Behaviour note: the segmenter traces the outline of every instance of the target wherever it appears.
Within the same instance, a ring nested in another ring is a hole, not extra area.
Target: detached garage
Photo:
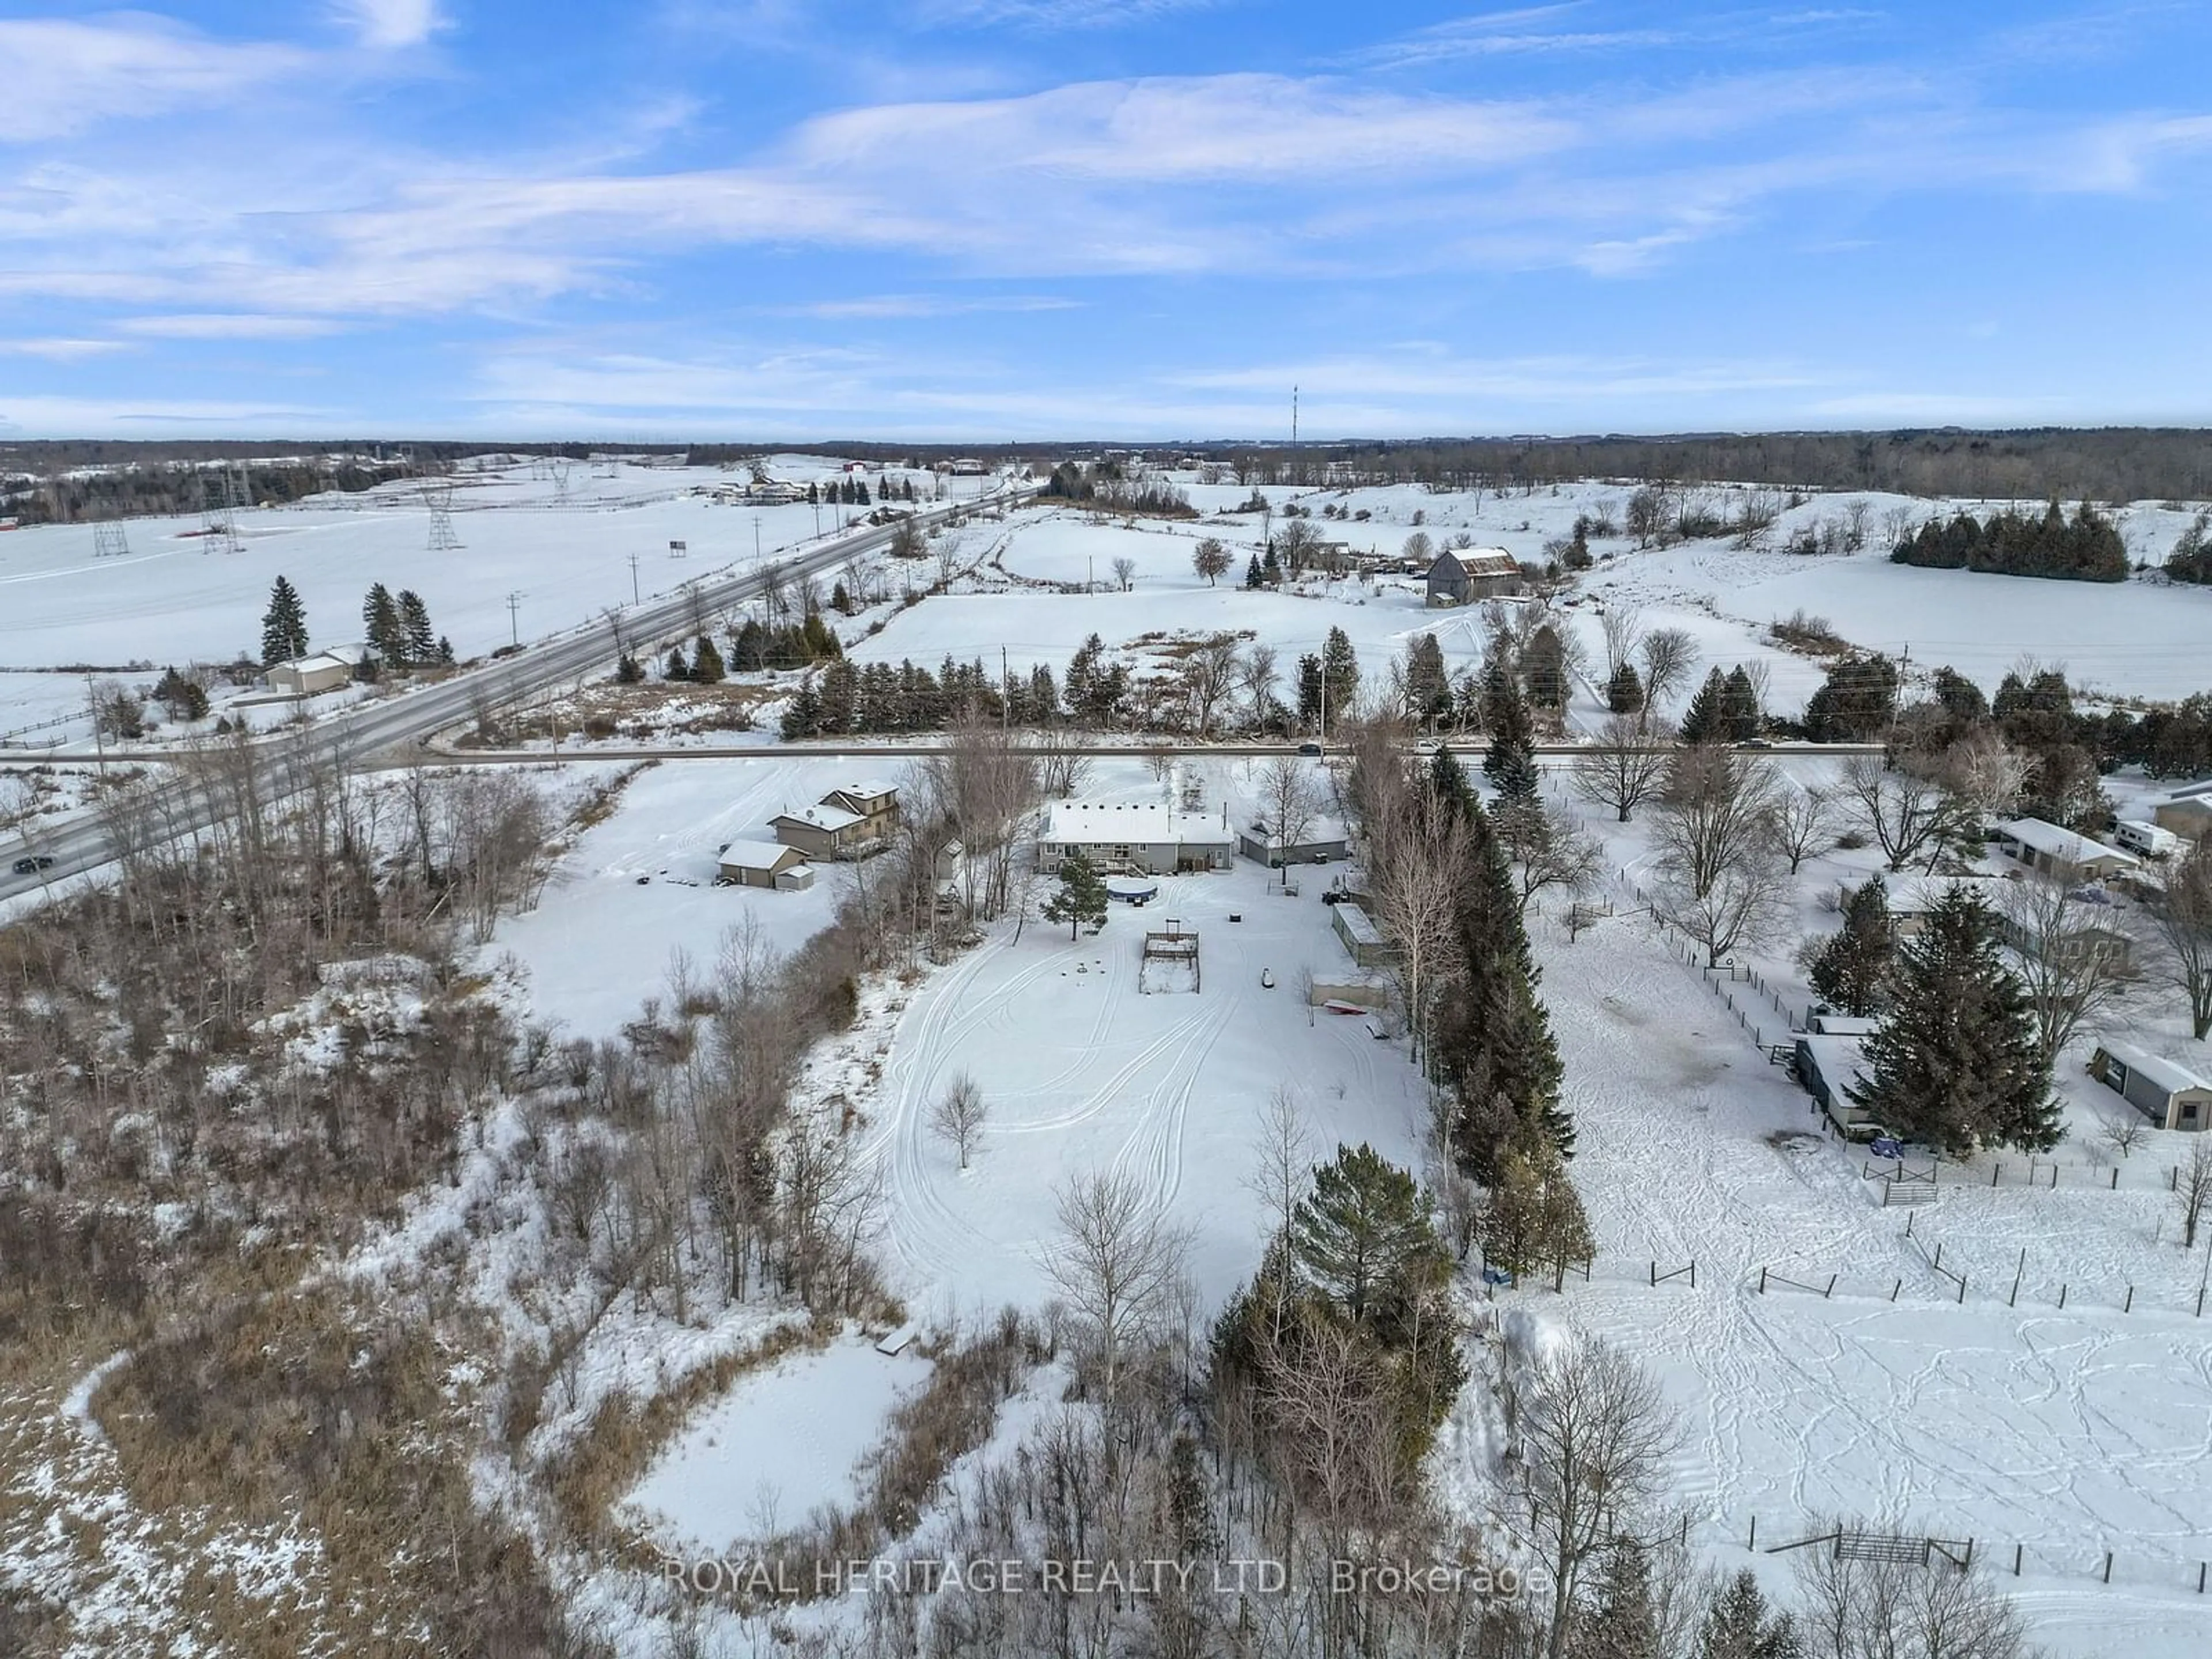
[[[799,848],[774,842],[739,840],[721,849],[716,884],[736,885],[784,891],[808,890],[814,884],[814,869]]]
[[[2160,1128],[2201,1132],[2212,1126],[2212,1084],[2182,1065],[2152,1054],[2131,1044],[2108,1039],[2097,1047],[2088,1068],[2094,1076],[2122,1096]]]

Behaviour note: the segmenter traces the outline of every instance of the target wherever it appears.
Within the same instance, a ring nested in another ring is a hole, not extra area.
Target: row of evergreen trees
[[[1979,896],[1962,888],[1946,893],[1914,939],[1898,943],[1883,878],[1877,874],[1847,896],[1842,927],[1808,957],[1809,978],[1815,993],[1840,1012],[1881,1020],[1864,1046],[1867,1073],[1848,1089],[1851,1098],[1890,1132],[1955,1157],[1996,1144],[2041,1152],[2056,1145],[2063,1133],[2061,1111],[2038,1034],[2027,988],[2004,957],[1998,919]]]
[[[382,582],[373,585],[364,599],[362,611],[366,641],[377,664],[386,668],[407,668],[430,665],[452,665],[455,659],[450,641],[435,634],[423,599],[412,590],[402,590],[395,598]]]
[[[1894,562],[1933,568],[1956,568],[2018,575],[2101,581],[2125,580],[2130,568],[2125,546],[2117,529],[2083,501],[2070,520],[2055,499],[2041,515],[2029,516],[2008,509],[1982,521],[1962,511],[1946,523],[1931,520],[1899,544],[1891,556]]]
[[[2191,584],[2212,585],[2212,514],[2200,513],[2178,539],[2163,568],[2171,580]]]

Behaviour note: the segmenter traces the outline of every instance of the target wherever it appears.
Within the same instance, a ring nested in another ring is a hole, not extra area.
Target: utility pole
[[[92,675],[88,672],[86,678],[88,690],[88,704],[91,716],[98,762],[98,772],[104,781],[106,776],[104,748],[104,739],[95,686]]]
[[[1009,728],[1010,718],[1011,692],[1007,649],[1003,644],[1001,649],[1002,668],[1001,677],[1002,702],[1002,732]]]
[[[1086,595],[1095,592],[1095,556],[1086,556]]]
[[[510,612],[511,643],[519,647],[519,607],[520,600],[524,596],[520,590],[510,592],[507,598],[507,605]]]
[[[641,603],[640,592],[639,573],[640,560],[638,555],[633,554],[629,556],[629,562],[633,579],[633,605]]]
[[[756,550],[756,561],[758,562],[761,556],[761,519],[757,514],[753,518],[753,526],[755,533]]]

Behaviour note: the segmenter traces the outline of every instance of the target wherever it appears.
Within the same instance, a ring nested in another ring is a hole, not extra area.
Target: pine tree
[[[1564,644],[1557,630],[1548,623],[1538,629],[1527,646],[1523,665],[1528,701],[1536,707],[1549,709],[1562,709],[1567,699],[1568,684]]]
[[[1721,715],[1723,732],[1729,741],[1740,743],[1750,741],[1759,736],[1762,720],[1757,690],[1746,668],[1740,665],[1732,670],[1723,684],[1721,702]]]
[[[1662,1653],[1645,1546],[1623,1534],[1604,1550],[1595,1591],[1595,1605],[1578,1622],[1569,1650],[1570,1659],[1660,1659]]]
[[[1479,799],[1457,758],[1446,745],[1439,744],[1431,758],[1427,781],[1428,789],[1455,820],[1473,817],[1480,811]]]
[[[1462,1168],[1479,1181],[1488,1182],[1498,1149],[1523,1122],[1537,1124],[1562,1157],[1572,1157],[1576,1130],[1561,1099],[1563,1069],[1545,1007],[1535,994],[1539,979],[1509,867],[1485,815],[1477,805],[1469,816],[1470,867],[1459,906],[1456,944],[1462,981],[1458,993],[1444,1002],[1431,1046],[1432,1061],[1457,1100],[1452,1127],[1454,1151]]]
[[[1449,715],[1452,702],[1451,684],[1440,644],[1433,633],[1425,632],[1416,636],[1407,647],[1405,682],[1406,696],[1415,720],[1425,725]]]
[[[725,667],[722,657],[710,635],[702,633],[696,638],[690,678],[696,683],[708,684],[720,683],[725,678]]]
[[[405,635],[399,612],[386,586],[380,582],[372,586],[364,600],[362,613],[366,641],[379,662],[395,666],[405,665]]]
[[[1752,1572],[1741,1570],[1712,1601],[1699,1630],[1694,1659],[1798,1659],[1801,1650],[1788,1614],[1772,1615]]]
[[[456,658],[453,647],[448,637],[441,635],[438,638],[436,650],[436,665],[442,667],[453,667],[456,664]]]
[[[1632,714],[1642,711],[1645,699],[1642,680],[1632,661],[1624,658],[1609,679],[1607,692],[1609,712],[1620,714]]]
[[[1255,553],[1249,562],[1244,584],[1247,590],[1257,590],[1264,586],[1266,580],[1258,554]]]
[[[1954,889],[1930,912],[1922,933],[1900,948],[1891,982],[1892,1006],[1887,1017],[1864,1045],[1866,1078],[1850,1091],[1852,1100],[1894,1133],[1957,1158],[1992,1144],[2042,1152],[2056,1145],[2063,1132],[2060,1109],[2044,1065],[2026,991],[1999,952],[1996,921],[1980,897]]]
[[[641,682],[645,678],[644,670],[635,655],[626,652],[618,656],[616,672],[617,684],[633,684]]]
[[[1497,1154],[1488,1176],[1488,1197],[1478,1229],[1486,1260],[1520,1277],[1541,1266],[1559,1270],[1569,1264],[1586,1261],[1595,1250],[1587,1216],[1559,1152],[1548,1137],[1524,1122]]]
[[[1087,922],[1096,927],[1103,926],[1107,916],[1108,896],[1105,883],[1085,853],[1079,848],[1066,854],[1059,872],[1060,887],[1046,902],[1042,911],[1046,920],[1054,922],[1066,921],[1071,927],[1071,939],[1077,938],[1081,926]]]
[[[830,602],[831,608],[844,615],[850,615],[854,608],[849,592],[842,580],[839,580],[834,583]]]
[[[303,603],[288,579],[280,574],[272,586],[269,605],[262,622],[262,661],[264,667],[306,655],[308,648],[308,635]]]
[[[1808,700],[1805,714],[1806,734],[1815,742],[1867,741],[1881,735],[1888,727],[1895,711],[1899,677],[1895,664],[1881,653],[1863,654],[1853,651],[1832,662],[1822,684]]]
[[[1298,659],[1295,677],[1297,701],[1297,715],[1300,728],[1317,731],[1322,711],[1324,680],[1320,656],[1307,653]]]
[[[1855,1017],[1870,1017],[1879,1013],[1887,1000],[1887,984],[1895,952],[1895,938],[1883,878],[1877,872],[1850,894],[1843,906],[1844,927],[1827,940],[1810,959],[1808,976],[1816,995],[1841,1012]]]
[[[152,696],[161,704],[173,720],[189,721],[204,718],[209,710],[210,702],[205,690],[196,678],[179,673],[172,665],[167,668],[161,678],[154,687]]]
[[[786,706],[781,725],[781,735],[787,740],[811,738],[819,734],[821,724],[821,708],[818,693],[810,679],[801,683]]]
[[[1340,1146],[1334,1162],[1316,1167],[1313,1192],[1298,1205],[1291,1223],[1291,1242],[1294,1260],[1310,1283],[1356,1323],[1373,1325],[1395,1308],[1411,1306],[1448,1270],[1449,1256],[1430,1219],[1427,1205],[1412,1176],[1363,1144],[1355,1148]]]
[[[1710,670],[1708,676],[1686,708],[1679,732],[1683,742],[1697,744],[1727,740],[1726,678],[1717,665]]]
[[[1359,675],[1356,655],[1344,629],[1332,625],[1326,637],[1320,659],[1324,699],[1321,712],[1323,726],[1350,714],[1358,694]]]
[[[690,677],[690,665],[680,647],[671,647],[665,668],[665,678],[676,682],[688,681]]]
[[[1491,739],[1483,764],[1483,771],[1504,800],[1534,801],[1540,781],[1535,758],[1533,724],[1528,703],[1509,680],[1501,695],[1491,698]]]
[[[397,597],[398,611],[404,633],[404,660],[409,664],[423,664],[432,661],[436,653],[436,637],[423,600],[412,590],[403,590]]]
[[[1263,582],[1267,585],[1276,585],[1281,581],[1282,570],[1273,540],[1270,538],[1266,544],[1262,561]]]

